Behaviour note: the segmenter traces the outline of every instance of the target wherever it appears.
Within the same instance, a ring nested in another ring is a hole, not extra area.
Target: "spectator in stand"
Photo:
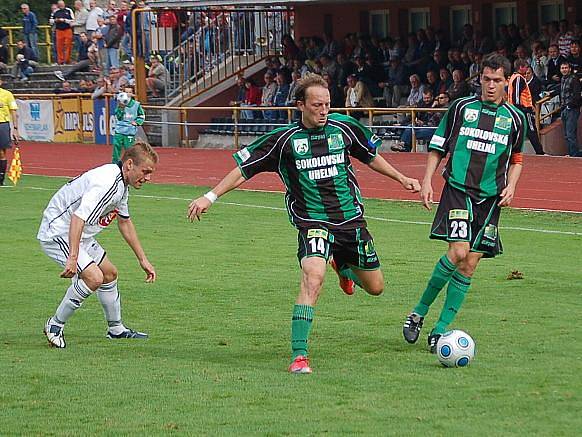
[[[399,57],[395,55],[390,58],[390,65],[386,80],[378,83],[378,87],[383,90],[383,96],[387,107],[398,107],[402,98],[408,91],[408,84],[405,67],[401,62]]]
[[[543,84],[541,80],[536,76],[533,69],[531,66],[527,66],[525,77],[526,81],[531,93],[532,98],[532,102],[534,106],[540,100],[543,89]]]
[[[556,44],[551,44],[548,49],[548,53],[549,57],[547,67],[547,86],[550,88],[557,89],[561,82],[562,73],[561,72],[561,65],[565,58],[560,54],[559,50],[559,46]]]
[[[105,36],[107,35],[109,28],[106,23],[104,18],[100,17],[98,19],[98,26],[97,30],[93,34],[93,40],[95,43],[98,50],[99,56],[99,67],[101,72],[106,76],[108,75],[108,71],[105,70],[107,54],[107,51],[105,47]]]
[[[527,136],[535,151],[539,155],[545,154],[539,138],[535,121],[535,113],[533,105],[533,99],[525,77],[527,69],[529,65],[527,61],[523,59],[516,59],[514,66],[515,72],[510,78],[508,82],[507,99],[509,103],[514,105],[523,112],[527,120]]]
[[[108,18],[112,15],[117,16],[118,11],[117,2],[116,0],[110,0],[107,8],[103,15],[103,16],[107,21],[108,23]]]
[[[427,66],[427,70],[441,71],[439,70],[442,68],[446,68],[447,66],[447,62],[444,58],[443,52],[439,50],[434,50],[432,58],[429,62]]]
[[[110,68],[119,68],[119,47],[121,39],[123,35],[123,29],[118,24],[116,16],[112,15],[109,18],[106,35],[103,35],[105,52],[104,74],[108,75]]]
[[[74,21],[74,14],[72,10],[66,7],[64,0],[58,0],[57,5],[58,9],[53,14],[56,31],[56,38],[57,56],[58,64],[62,65],[66,64],[70,64],[73,40],[73,34],[72,25]]]
[[[347,84],[347,77],[352,74],[356,73],[356,67],[354,63],[343,53],[339,53],[336,57],[336,63],[338,66],[337,82],[338,86],[344,88]]]
[[[580,79],[582,76],[582,57],[580,51],[580,40],[572,40],[570,47],[570,55],[566,58],[571,68],[573,74]]]
[[[111,82],[111,85],[115,93],[120,92],[124,87],[129,85],[129,81],[124,73],[122,69],[116,68],[112,68],[110,74],[109,78]]]
[[[320,58],[323,55],[328,55],[330,58],[335,59],[337,55],[341,52],[341,46],[338,42],[334,40],[332,35],[328,33],[324,33],[323,39],[324,43],[319,54]]]
[[[89,80],[80,80],[79,83],[79,91],[82,93],[93,93],[95,90],[95,84],[93,80],[87,79]]]
[[[106,93],[113,94],[114,92],[113,88],[111,87],[111,83],[108,78],[101,76],[97,78],[96,83],[95,89],[92,94],[91,98],[94,99],[102,98]]]
[[[74,5],[75,11],[74,20],[72,24],[73,34],[74,48],[78,55],[79,54],[81,43],[81,33],[86,33],[86,25],[88,17],[88,11],[84,7],[82,0],[75,0]]]
[[[22,21],[22,31],[25,41],[28,46],[33,52],[37,61],[39,56],[38,47],[38,25],[39,23],[35,13],[31,11],[28,4],[24,3],[21,6],[21,10],[23,14]]]
[[[93,34],[99,27],[98,18],[102,18],[104,13],[103,9],[97,6],[96,0],[89,0],[89,9],[87,17],[86,25],[86,29],[89,39],[92,39]]]
[[[152,55],[150,58],[151,65],[146,80],[146,84],[149,91],[151,91],[153,97],[157,98],[165,92],[165,87],[167,79],[168,73],[167,69],[165,67],[161,62],[161,55]]]
[[[16,55],[16,60],[13,71],[15,77],[16,77],[22,81],[27,81],[33,72],[33,67],[29,64],[29,60],[25,58],[23,54]]]
[[[529,63],[533,70],[535,75],[542,81],[546,81],[547,77],[548,65],[549,60],[545,52],[544,47],[540,41],[534,41],[531,46],[532,50],[532,55],[530,59],[529,58]]]
[[[333,80],[333,79],[329,74],[325,73],[322,77],[326,82],[328,86],[328,89],[330,93],[330,108],[339,108],[343,107],[345,100],[343,94],[341,90]]]
[[[277,85],[275,93],[273,99],[273,106],[278,107],[284,107],[289,91],[289,86],[285,73],[281,71],[279,71],[276,76],[275,80]],[[284,119],[288,118],[286,110],[274,110],[272,111],[265,111],[265,118],[269,120]]]
[[[447,92],[451,99],[452,102],[460,98],[465,97],[470,95],[471,91],[469,84],[465,80],[464,74],[462,70],[453,70],[453,84],[448,88]]]
[[[38,60],[35,55],[35,54],[31,48],[27,46],[24,40],[19,40],[17,43],[16,62],[15,62],[12,73],[14,77],[26,81],[34,71],[34,70],[38,65]]]
[[[303,77],[309,72],[309,68],[299,59],[296,59],[292,61],[292,71],[298,71],[301,75],[301,77]]]
[[[76,89],[72,88],[72,87],[69,81],[66,81],[62,82],[62,86],[59,88],[55,88],[53,91],[54,94],[65,94],[76,93],[79,91]]]
[[[293,39],[290,34],[285,34],[282,38],[282,56],[286,61],[291,60],[300,59],[300,50]]]
[[[406,129],[402,132],[401,139],[399,143],[391,147],[392,151],[405,152],[410,152],[412,149],[412,131],[414,130],[416,140],[430,140],[434,133],[444,114],[443,112],[419,112],[415,121],[415,128]],[[433,100],[431,90],[426,90],[423,94],[423,101],[419,107],[424,108],[447,108],[450,104],[450,98],[447,93],[441,93]]]
[[[56,23],[54,19],[54,14],[58,9],[58,5],[55,3],[51,3],[51,11],[49,17],[49,23],[51,26],[51,56],[53,61],[53,65],[58,65],[58,60],[56,42]]]
[[[438,92],[440,88],[440,83],[439,76],[437,72],[433,70],[429,70],[426,74],[427,81],[426,83],[426,87],[431,90],[433,96],[438,94]]]
[[[369,108],[375,106],[373,98],[369,90],[364,81],[360,80],[356,74],[348,75],[346,92],[345,107],[348,108]],[[358,119],[365,116],[364,112],[360,111],[350,112],[351,116]]]
[[[89,53],[89,49],[93,43],[88,39],[87,33],[84,32],[80,34],[79,57],[78,62],[65,72],[58,70],[54,71],[55,76],[60,80],[65,81],[74,76],[78,72],[86,72],[95,67],[97,59],[94,51],[90,57]]]
[[[509,50],[514,53],[517,48],[522,42],[522,40],[519,34],[519,30],[517,26],[516,25],[512,23],[512,24],[508,25],[508,31],[510,39],[510,43]]]
[[[322,54],[319,58],[322,65],[322,75],[327,74],[331,77],[334,82],[336,82],[338,74],[338,66],[336,62],[327,54]]]
[[[421,82],[420,76],[418,74],[414,74],[409,77],[409,81],[411,86],[409,95],[407,99],[406,106],[411,107],[416,107],[421,103],[423,99],[423,95],[425,87]]]
[[[129,5],[127,1],[121,1],[119,10],[117,14],[117,22],[123,32],[121,42],[121,46],[127,58],[131,59],[132,55],[131,50],[131,44],[130,27],[128,31],[127,25],[131,23],[131,21],[128,22],[130,11]]]
[[[138,22],[137,27],[138,30],[137,35],[137,41],[138,55],[142,55],[146,59],[150,57],[151,41],[151,36],[152,30],[156,23],[155,13],[151,11],[151,9],[144,0],[139,0],[137,4],[140,9],[148,9],[148,12],[141,12],[137,17]],[[191,47],[191,50],[194,51],[195,47]]]
[[[245,98],[241,104],[241,107],[255,107],[260,106],[261,102],[261,90],[250,77],[245,80],[245,87],[246,89]],[[240,112],[243,119],[248,119],[250,120],[262,118],[261,113],[256,111],[250,110],[244,110]]]
[[[439,71],[440,85],[438,94],[445,93],[453,83],[453,78],[452,80],[451,72],[446,68],[441,68]]]
[[[579,146],[577,140],[577,134],[578,120],[580,115],[581,99],[581,83],[573,73],[568,61],[563,61],[560,67],[562,76],[560,90],[561,114],[562,123],[568,147],[568,155],[572,157],[582,157],[582,150]]]
[[[293,70],[291,74],[291,82],[289,86],[289,89],[287,97],[285,102],[285,106],[292,106],[294,107],[296,103],[295,90],[298,84],[299,79],[301,79],[301,73],[297,70]],[[333,103],[332,106],[333,108]]]
[[[571,42],[573,38],[572,32],[568,31],[568,20],[564,19],[559,21],[559,28],[558,39],[557,43],[559,47],[560,54],[566,59],[570,54],[570,48]]]
[[[239,106],[245,99],[246,90],[245,85],[245,79],[243,73],[239,73],[236,78],[235,83],[236,88],[235,95],[235,99],[229,102],[230,106]]]
[[[277,85],[273,78],[273,74],[268,70],[264,75],[265,84],[262,89],[262,93],[261,102],[260,106],[265,107],[269,107],[273,106],[273,102],[275,94],[277,87]]]

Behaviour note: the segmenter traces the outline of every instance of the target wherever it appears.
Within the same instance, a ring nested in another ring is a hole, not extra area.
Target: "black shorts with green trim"
[[[325,228],[321,227],[299,229],[298,236],[298,250],[297,254],[300,265],[303,258],[310,257],[319,257],[323,258],[327,261],[332,255],[338,267],[342,268],[347,265],[352,266],[361,270],[376,270],[380,268],[380,264],[378,256],[375,250],[373,239],[371,235],[365,227],[358,228],[350,230],[336,230],[332,232]]]
[[[483,253],[485,257],[493,257],[503,252],[498,226],[501,208],[498,206],[499,200],[498,196],[478,200],[451,186],[447,183],[444,188],[438,208],[432,225],[430,238],[444,240],[448,242],[466,241],[470,243],[470,250],[474,252]]]

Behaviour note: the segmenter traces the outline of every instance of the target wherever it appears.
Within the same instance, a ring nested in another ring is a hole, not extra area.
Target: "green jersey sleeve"
[[[376,135],[369,129],[352,117],[344,115],[340,116],[334,114],[334,118],[330,117],[331,121],[343,130],[344,134],[348,136],[349,140],[349,144],[347,148],[349,154],[364,163],[369,164],[377,156],[378,150],[382,143],[381,138]]]
[[[251,144],[235,153],[233,156],[245,179],[249,179],[255,175],[262,172],[277,172],[280,156],[281,141],[279,141],[280,135],[279,131],[274,131],[259,138]]]

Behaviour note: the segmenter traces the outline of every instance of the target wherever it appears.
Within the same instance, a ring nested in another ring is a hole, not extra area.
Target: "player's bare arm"
[[[505,207],[510,205],[514,197],[517,184],[521,174],[522,168],[522,164],[513,164],[509,166],[508,177],[508,181],[507,185],[503,190],[500,195],[499,207]]]
[[[85,223],[85,221],[73,213],[69,229],[69,255],[65,264],[64,270],[60,273],[60,277],[65,278],[72,278],[77,272],[77,258],[78,260],[80,242]]]
[[[146,282],[153,282],[156,280],[157,276],[155,269],[151,263],[149,262],[137,235],[137,232],[130,218],[118,217],[118,227],[121,234],[134,253],[141,267],[146,273]]]
[[[237,166],[223,178],[210,192],[217,198],[231,191],[241,185],[245,180],[240,170]],[[207,212],[210,207],[216,199],[210,199],[207,192],[207,195],[197,198],[190,203],[188,210],[188,218],[191,222],[195,219],[200,220],[202,214]]]
[[[384,159],[381,155],[377,155],[372,162],[368,164],[371,169],[396,181],[400,183],[406,190],[413,192],[418,192],[420,189],[420,184],[417,179],[411,178],[406,176],[401,173]]]
[[[18,118],[17,111],[15,110],[11,110],[12,122],[13,129],[12,130],[12,140],[16,142],[19,140],[18,127]]]
[[[423,205],[429,212],[432,208],[434,193],[432,186],[432,178],[441,161],[443,158],[442,154],[437,151],[430,151],[428,156],[426,168],[425,173],[422,184],[422,188],[420,190],[420,194]]]

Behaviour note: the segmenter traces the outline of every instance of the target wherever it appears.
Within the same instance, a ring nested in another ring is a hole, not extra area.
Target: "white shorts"
[[[105,251],[99,243],[93,238],[81,240],[79,250],[79,255],[77,261],[77,273],[84,271],[90,264],[94,263],[98,265],[102,262],[106,255]],[[41,247],[48,257],[52,259],[60,265],[64,267],[69,254],[69,246],[68,241],[61,237],[56,237],[50,241],[40,241]]]

